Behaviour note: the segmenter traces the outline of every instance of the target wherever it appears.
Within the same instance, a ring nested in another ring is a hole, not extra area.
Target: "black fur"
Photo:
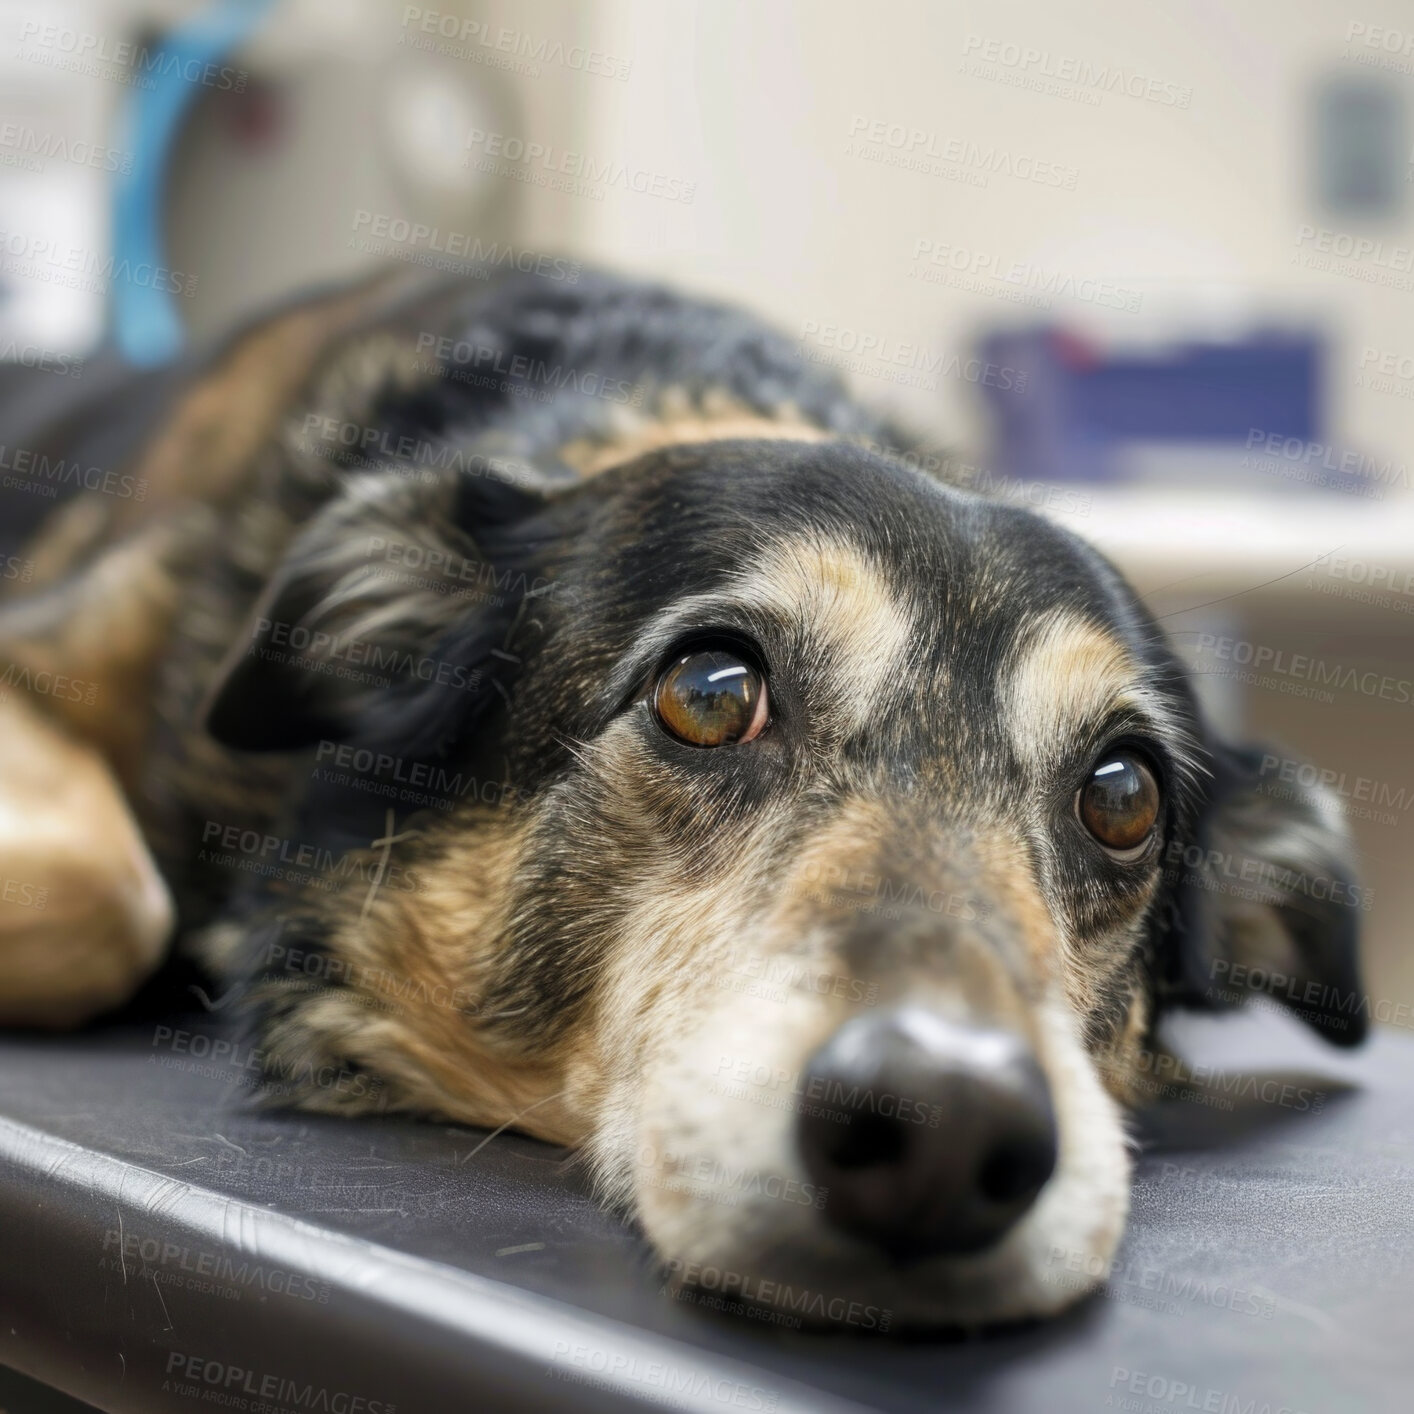
[[[1052,887],[1080,933],[1137,894],[1139,876],[1100,861],[1075,836],[1070,803],[1097,751],[1147,724],[1119,719],[1094,724],[1054,780],[1026,780],[998,722],[997,673],[1035,616],[1064,606],[1122,639],[1167,703],[1179,740],[1144,739],[1164,780],[1166,848],[1177,845],[1139,950],[1105,974],[1089,1029],[1096,1046],[1118,1033],[1137,990],[1164,1004],[1220,1005],[1211,973],[1227,942],[1202,870],[1185,869],[1183,850],[1238,829],[1255,852],[1278,828],[1251,795],[1245,759],[1208,740],[1185,676],[1152,620],[1102,556],[1042,519],[944,484],[868,447],[911,448],[912,439],[862,408],[778,333],[735,311],[607,275],[587,274],[574,286],[531,277],[431,283],[381,305],[292,406],[283,431],[216,517],[194,517],[176,571],[190,589],[167,657],[140,807],[189,925],[245,919],[237,972],[263,1000],[262,1027],[290,1018],[310,990],[272,962],[271,927],[313,952],[325,947],[328,913],[368,878],[370,848],[388,826],[413,832],[393,853],[415,879],[475,815],[540,798],[577,773],[575,748],[621,718],[633,721],[643,771],[673,783],[697,808],[647,807],[632,821],[601,784],[583,782],[557,838],[541,839],[515,888],[522,905],[483,1005],[527,1047],[563,1028],[585,1006],[613,926],[614,888],[601,852],[632,858],[636,832],[663,831],[709,862],[736,822],[788,787],[822,818],[838,795],[869,780],[925,833],[931,821],[959,824],[978,800],[1043,801],[1059,843]],[[746,634],[770,662],[775,717],[771,739],[754,752],[682,754],[653,727],[640,696],[671,644],[646,637],[653,616],[685,596],[719,588],[762,548],[814,531],[860,547],[933,627],[875,729],[833,747],[837,774],[804,782],[828,704],[812,701],[812,663],[784,625],[744,612],[694,627]],[[659,416],[668,389],[691,403],[721,397],[768,417],[792,411],[836,440],[719,442],[667,448],[581,483],[564,452],[571,442],[612,438],[618,418]],[[1292,939],[1295,973],[1335,992],[1357,991],[1353,910],[1289,893],[1273,902]],[[260,880],[202,858],[212,828],[258,831],[337,866],[306,871],[327,878]],[[441,558],[430,588],[386,557],[390,544]],[[598,892],[593,915],[576,923],[534,901]],[[1361,1024],[1333,1025],[1329,998],[1308,1018],[1338,1042],[1359,1039]],[[1336,839],[1321,843],[1327,870],[1349,876]],[[325,430],[356,428],[356,454]],[[373,766],[330,769],[344,752]],[[705,819],[723,840],[700,838]]]

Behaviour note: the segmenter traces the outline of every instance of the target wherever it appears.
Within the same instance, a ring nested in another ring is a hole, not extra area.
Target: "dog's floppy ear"
[[[1174,891],[1168,957],[1175,1001],[1207,1007],[1232,1005],[1258,994],[1271,995],[1335,1045],[1354,1046],[1366,1038],[1370,1004],[1362,988],[1358,956],[1359,919],[1369,904],[1369,892],[1355,878],[1352,845],[1336,798],[1321,783],[1317,770],[1274,752],[1253,748],[1218,752],[1213,802],[1200,829],[1168,844],[1166,864]]]
[[[515,528],[545,506],[543,496],[491,476],[443,478],[431,485],[409,485],[393,474],[358,476],[305,526],[261,595],[245,632],[226,656],[204,709],[205,727],[223,745],[249,751],[294,750],[324,739],[374,741],[387,734],[409,753],[429,748],[486,707],[497,687],[497,655],[523,598],[547,587],[526,570],[516,546]]]

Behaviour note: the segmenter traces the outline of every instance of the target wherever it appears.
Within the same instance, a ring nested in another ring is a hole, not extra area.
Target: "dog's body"
[[[1352,911],[1291,878],[1350,879],[1339,821],[1319,796],[1279,804],[1258,790],[1246,757],[1211,742],[1174,655],[1114,570],[1062,530],[911,469],[902,436],[745,316],[602,276],[575,283],[516,276],[427,285],[396,278],[320,298],[244,334],[192,385],[132,469],[144,499],[94,496],[65,510],[32,550],[37,585],[0,614],[0,662],[20,691],[4,706],[40,761],[67,762],[109,823],[79,827],[73,802],[51,806],[55,829],[24,866],[76,900],[71,915],[123,966],[81,961],[22,987],[58,934],[32,912],[0,936],[0,1004],[9,1020],[70,1022],[119,999],[161,954],[173,912],[121,803],[126,797],[187,935],[225,983],[240,987],[275,1097],[321,1109],[402,1108],[584,1146],[608,1195],[630,1202],[673,1271],[728,1270],[748,1295],[778,1281],[892,1309],[901,1320],[978,1322],[1053,1311],[1075,1297],[1072,1260],[1101,1273],[1123,1227],[1128,1169],[1116,1100],[1138,1099],[1161,1008],[1211,993],[1216,965],[1257,961],[1318,987],[1308,1019],[1343,1044],[1361,1031],[1335,1000],[1356,992]],[[1216,888],[1193,852],[1256,861],[1242,894]],[[35,686],[58,673],[84,686],[77,695]]]

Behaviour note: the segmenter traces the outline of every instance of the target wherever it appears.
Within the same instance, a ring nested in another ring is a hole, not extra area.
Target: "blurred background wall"
[[[282,0],[252,5],[4,0],[0,148],[0,347],[79,358],[127,337],[131,356],[162,361],[140,318],[123,330],[113,288],[71,290],[47,273],[37,243],[69,242],[90,263],[127,248],[123,201],[150,137],[141,79],[165,36],[233,26],[215,73],[185,78],[184,108],[157,182],[165,260],[187,279],[172,305],[184,339],[200,343],[284,292],[390,261],[455,262],[471,249],[571,255],[751,304],[792,332],[804,357],[839,365],[862,395],[897,410],[952,453],[966,479],[1057,516],[1102,544],[1139,583],[1187,653],[1228,730],[1274,741],[1273,789],[1302,757],[1328,768],[1349,809],[1372,889],[1370,990],[1395,1018],[1414,1004],[1414,957],[1406,921],[1414,907],[1414,514],[1414,210],[1414,10],[1393,0],[1263,0],[1142,7],[1110,0],[939,4],[902,0],[869,10],[843,1],[447,0],[420,6],[373,0]],[[54,155],[56,134],[100,149],[101,163]]]

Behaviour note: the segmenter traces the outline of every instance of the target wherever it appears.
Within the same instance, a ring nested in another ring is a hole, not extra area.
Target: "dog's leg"
[[[36,709],[22,692],[0,690],[0,1025],[73,1026],[127,999],[162,958],[175,921],[172,900],[147,850],[115,776],[97,749],[78,740]]]

